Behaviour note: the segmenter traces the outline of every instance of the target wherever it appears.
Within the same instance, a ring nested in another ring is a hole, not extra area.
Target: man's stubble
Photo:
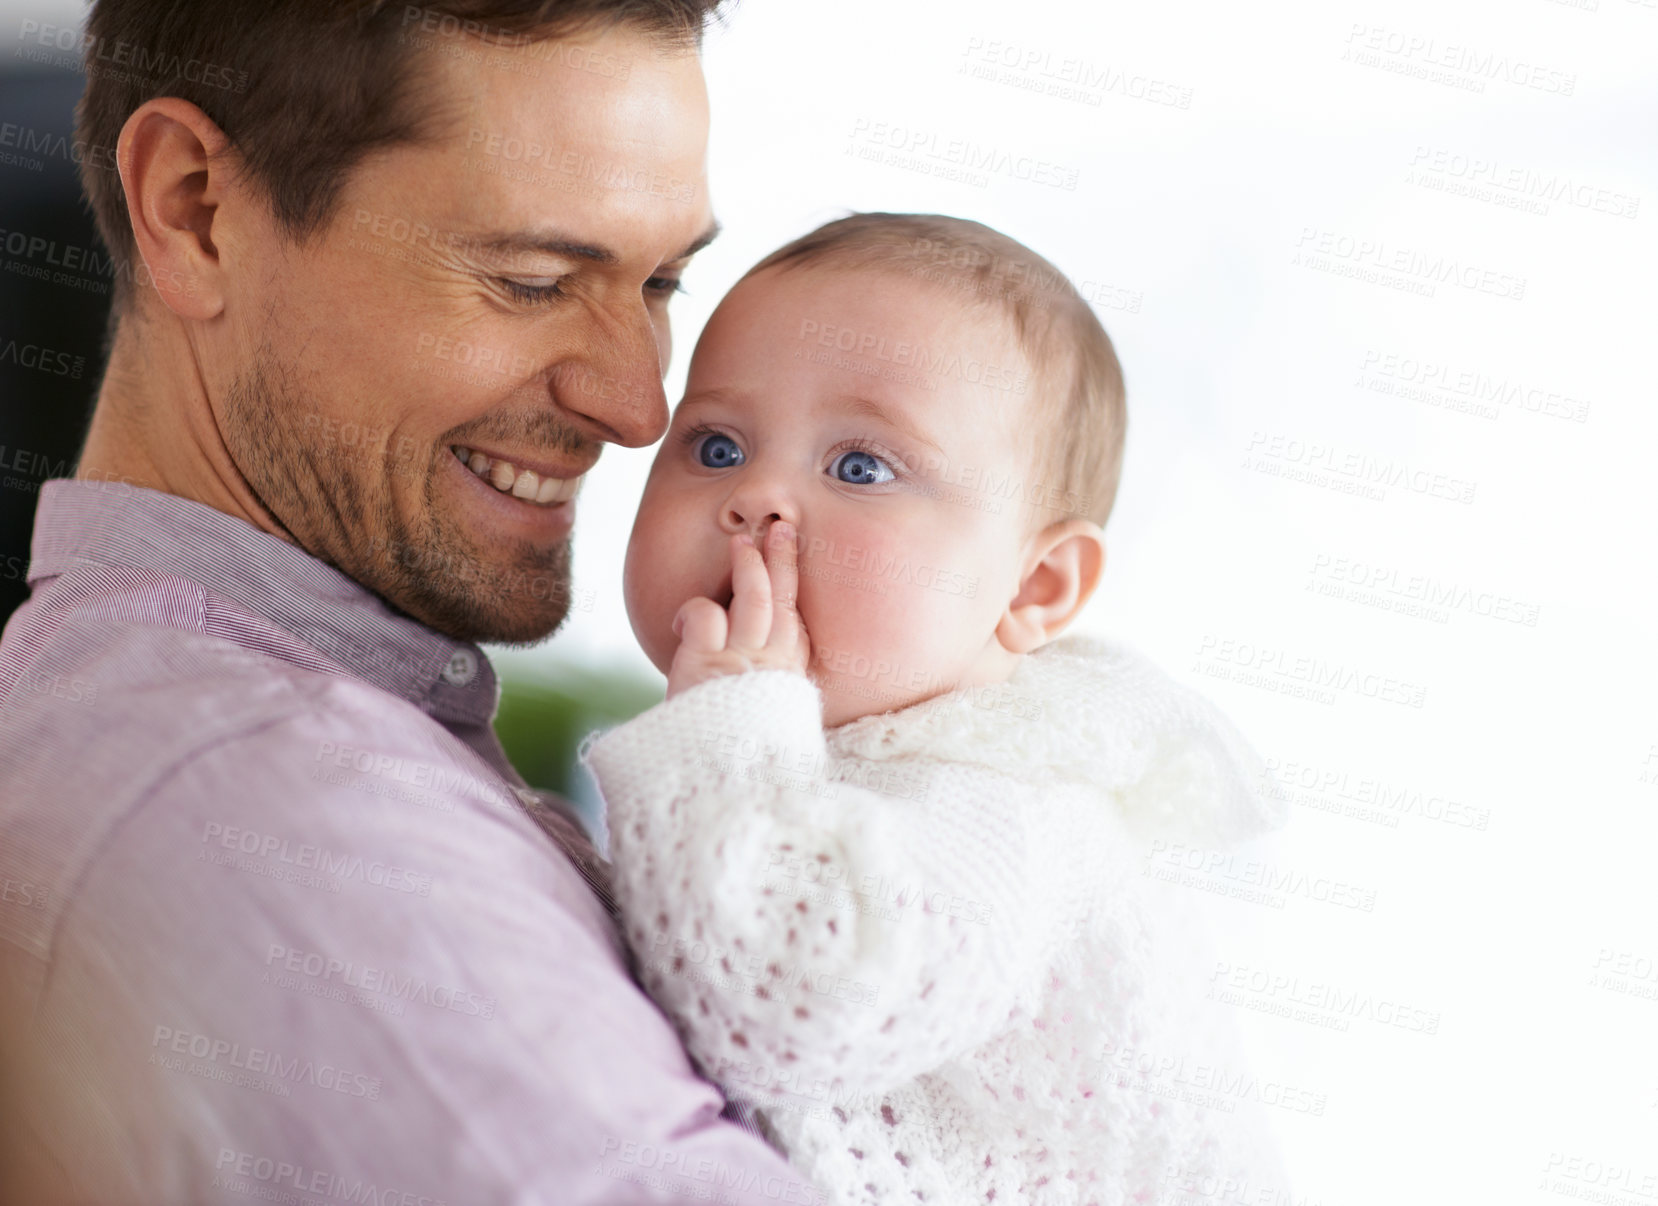
[[[465,445],[468,435],[498,447],[544,449],[554,457],[569,457],[589,444],[545,410],[508,416],[491,413],[457,431],[433,449],[416,449],[405,439],[359,430],[348,443],[341,435],[350,425],[313,401],[293,367],[281,360],[269,338],[261,338],[248,364],[226,391],[223,442],[251,491],[302,548],[382,597],[388,605],[457,640],[533,645],[553,634],[568,615],[570,592],[570,539],[546,547],[522,539],[508,542],[492,557],[447,513],[438,496],[440,474],[451,471],[438,458],[454,459],[450,443]],[[417,487],[421,501],[413,520],[394,505],[392,482],[401,478]]]

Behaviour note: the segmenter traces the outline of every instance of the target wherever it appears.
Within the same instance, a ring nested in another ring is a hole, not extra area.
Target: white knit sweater
[[[676,1023],[693,1058],[734,1097],[754,1105],[769,1136],[839,1206],[916,1202],[1121,1203],[1160,1201],[1209,1177],[1282,1184],[1262,1138],[1224,1105],[1196,1105],[1135,1069],[1217,1067],[1241,1073],[1216,1005],[1203,1003],[1194,975],[1206,969],[1185,890],[1148,876],[1148,841],[1217,847],[1270,829],[1282,816],[1253,790],[1260,762],[1218,710],[1118,643],[1067,636],[1026,657],[1006,685],[958,691],[895,713],[868,716],[824,733],[817,688],[802,675],[772,669],[708,680],[587,743],[582,754],[606,798],[618,900],[643,984]]]

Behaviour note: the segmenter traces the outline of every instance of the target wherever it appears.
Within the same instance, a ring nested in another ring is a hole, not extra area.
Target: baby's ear
[[[1060,521],[1046,527],[1033,537],[1025,553],[1018,594],[1010,601],[995,631],[1000,644],[1011,653],[1028,653],[1056,638],[1067,628],[1096,589],[1102,575],[1106,553],[1101,527],[1091,521],[1079,518]]]

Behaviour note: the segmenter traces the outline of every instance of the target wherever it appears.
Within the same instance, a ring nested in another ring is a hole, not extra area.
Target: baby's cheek
[[[916,610],[890,577],[818,563],[801,577],[800,606],[812,645],[812,656],[819,678],[850,691],[872,706],[865,710],[879,711],[898,705],[919,686],[938,683],[950,672],[950,635],[936,631],[935,618]]]
[[[685,594],[683,585],[691,571],[683,562],[690,546],[671,531],[671,525],[652,522],[649,514],[642,514],[629,545],[624,568],[625,605],[633,630],[647,654],[660,670],[665,659],[670,659],[678,643],[671,630],[672,619]]]
[[[965,638],[954,617],[938,607],[936,599],[911,597],[892,601],[883,617],[884,622],[872,626],[869,635],[870,651],[891,667],[892,683],[904,690],[932,692],[953,682]]]

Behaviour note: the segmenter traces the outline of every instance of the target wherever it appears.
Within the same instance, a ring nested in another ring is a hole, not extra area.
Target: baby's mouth
[[[722,581],[717,590],[709,596],[724,609],[729,609],[734,596],[732,577],[728,574]]]

